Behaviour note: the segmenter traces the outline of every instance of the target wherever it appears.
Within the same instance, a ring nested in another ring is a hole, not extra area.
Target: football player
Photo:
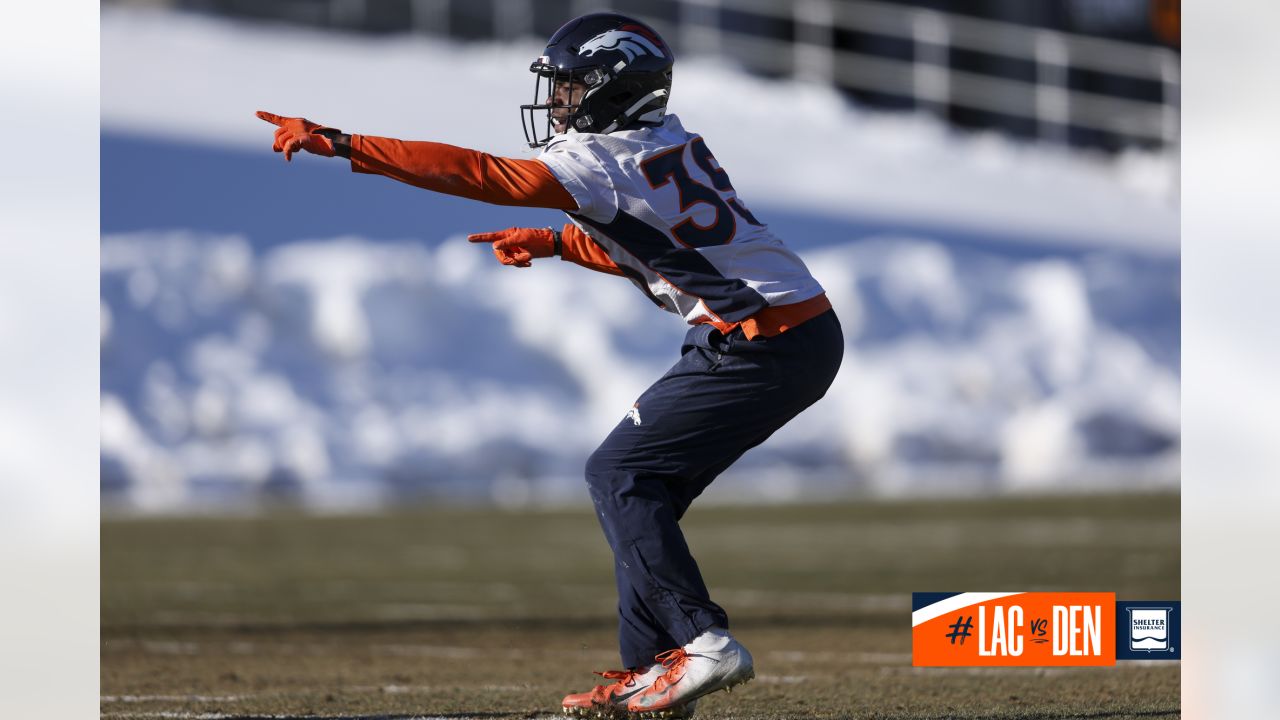
[[[678,362],[643,394],[586,462],[586,485],[615,560],[622,670],[597,673],[614,682],[563,699],[568,714],[631,713],[649,717],[687,717],[698,697],[745,682],[754,676],[752,656],[730,633],[727,612],[712,600],[678,523],[696,497],[732,463],[825,394],[841,363],[844,346],[840,325],[822,288],[805,266],[743,202],[704,138],[685,129],[676,115],[667,112],[674,60],[671,49],[651,27],[620,14],[596,13],[573,19],[556,32],[530,69],[535,76],[535,103],[520,106],[527,141],[542,151],[535,160],[506,158],[444,144],[349,134],[302,119],[257,113],[277,127],[273,148],[288,160],[297,151],[348,158],[355,172],[379,174],[429,190],[497,204],[560,209],[569,217],[563,228],[514,228],[470,235],[469,241],[490,245],[500,263],[521,268],[551,257],[629,279],[654,303],[690,324]]]

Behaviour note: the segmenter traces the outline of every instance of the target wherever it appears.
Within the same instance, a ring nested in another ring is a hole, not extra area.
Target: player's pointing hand
[[[335,153],[334,143],[323,131],[336,135],[337,131],[302,118],[286,117],[260,110],[255,113],[257,117],[279,127],[276,131],[272,148],[276,152],[284,152],[286,161],[291,161],[291,155],[300,150],[327,157],[333,157]]]
[[[556,232],[550,228],[512,228],[500,231],[468,235],[468,241],[475,243],[490,243],[497,258],[502,264],[520,267],[531,267],[531,259],[555,256]]]

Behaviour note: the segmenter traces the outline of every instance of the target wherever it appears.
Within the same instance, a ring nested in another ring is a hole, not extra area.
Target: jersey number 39
[[[679,195],[680,213],[685,213],[697,203],[709,204],[716,212],[714,220],[708,225],[700,225],[690,216],[674,226],[672,230],[677,240],[689,247],[703,247],[726,244],[732,240],[736,231],[736,214],[752,225],[762,225],[736,198],[722,199],[720,192],[734,192],[727,174],[718,164],[700,136],[688,143],[654,156],[641,163],[641,167],[651,187],[657,190],[674,180]],[[691,177],[685,163],[684,151],[687,146],[693,161],[709,178],[713,187],[706,186]]]

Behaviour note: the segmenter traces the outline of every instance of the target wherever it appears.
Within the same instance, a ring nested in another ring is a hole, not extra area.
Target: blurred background
[[[350,132],[454,143],[506,156],[529,157],[516,112],[534,93],[528,64],[565,19],[603,7],[578,1],[384,0],[103,2],[101,14],[101,493],[104,514],[214,512],[281,505],[317,510],[362,510],[415,503],[550,507],[583,502],[581,464],[639,394],[676,359],[684,327],[625,283],[554,261],[516,272],[464,241],[466,232],[563,223],[559,213],[487,206],[350,173],[344,161],[306,156],[287,164],[270,150],[271,127],[253,117],[256,109],[301,116]],[[678,53],[670,111],[703,136],[757,215],[807,262],[829,293],[845,327],[848,348],[842,372],[826,398],[729,471],[708,493],[706,503],[1177,489],[1180,457],[1179,4],[1161,0],[956,1],[675,0],[611,4],[652,24]]]

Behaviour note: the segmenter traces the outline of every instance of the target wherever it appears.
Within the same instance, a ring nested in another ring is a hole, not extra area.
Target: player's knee
[[[609,448],[607,444],[596,450],[588,459],[584,471],[588,487],[594,497],[618,497],[634,493],[637,487],[644,484],[644,474],[635,470],[642,459],[628,453]]]
[[[613,453],[608,452],[602,447],[593,452],[589,457],[585,466],[584,472],[587,483],[591,488],[601,490],[609,490],[616,482],[618,474],[618,463]]]

